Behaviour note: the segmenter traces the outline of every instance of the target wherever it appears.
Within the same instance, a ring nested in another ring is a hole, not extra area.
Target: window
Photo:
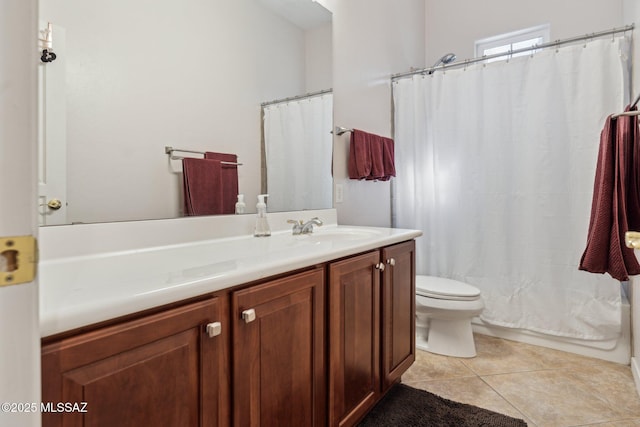
[[[491,62],[503,60],[507,60],[511,58],[530,54],[533,50],[512,54],[506,54],[508,52],[530,47],[548,42],[550,38],[550,24],[542,25],[478,40],[475,43],[475,52],[477,57],[506,53],[503,55],[488,59],[487,62]]]

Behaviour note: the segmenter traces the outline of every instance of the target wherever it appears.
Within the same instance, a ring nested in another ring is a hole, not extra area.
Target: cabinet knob
[[[375,265],[375,268],[381,271],[384,271],[385,269],[385,265],[383,263],[379,263]]]
[[[255,311],[254,309],[247,309],[249,310],[244,310],[242,313],[242,319],[246,322],[244,323],[249,323],[255,320],[256,316]]]
[[[395,266],[396,262],[394,258],[389,258],[391,259],[387,259],[386,263],[392,266]]]
[[[206,331],[209,336],[210,337],[214,337],[220,335],[222,331],[221,322],[213,322],[206,325]]]

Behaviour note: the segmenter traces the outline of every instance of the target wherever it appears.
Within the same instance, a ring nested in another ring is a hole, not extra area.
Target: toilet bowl
[[[437,277],[417,275],[416,280],[416,347],[433,353],[458,357],[476,357],[476,352],[471,325],[471,319],[481,313],[484,308],[484,304],[479,289],[471,285],[455,280]]]

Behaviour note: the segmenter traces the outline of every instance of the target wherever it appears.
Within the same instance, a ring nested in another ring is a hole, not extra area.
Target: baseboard
[[[640,395],[640,371],[638,365],[637,360],[635,357],[631,357],[631,368],[637,393]]]

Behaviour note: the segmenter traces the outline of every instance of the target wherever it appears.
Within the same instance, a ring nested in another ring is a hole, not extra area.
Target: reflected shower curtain
[[[621,36],[543,51],[527,57],[401,79],[393,82],[397,176],[394,183],[393,218],[395,227],[422,229],[424,233],[417,243],[417,273],[453,278],[476,285],[482,292],[486,306],[481,318],[491,324],[581,339],[611,339],[620,334],[620,283],[607,276],[578,271],[579,260],[586,241],[600,132],[606,116],[622,110],[626,96],[628,41]]]
[[[332,206],[332,128],[332,94],[328,93],[294,101],[278,103],[264,107],[264,135],[267,175],[268,207],[269,211],[282,211],[327,208]]]

